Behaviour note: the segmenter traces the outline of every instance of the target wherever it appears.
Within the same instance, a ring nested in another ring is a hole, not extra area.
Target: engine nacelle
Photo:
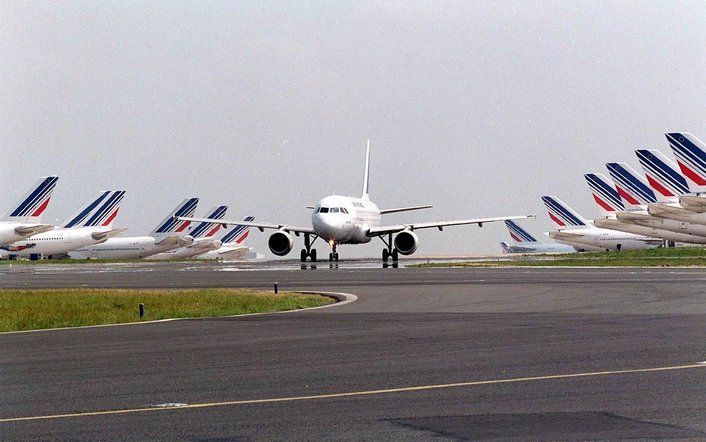
[[[418,244],[418,238],[416,234],[411,231],[406,230],[397,234],[394,239],[394,247],[398,250],[400,254],[409,255],[413,253],[417,250]]]
[[[287,233],[283,231],[277,231],[270,236],[268,243],[269,248],[272,253],[278,256],[282,256],[286,255],[290,252],[293,247],[293,240],[292,236]]]

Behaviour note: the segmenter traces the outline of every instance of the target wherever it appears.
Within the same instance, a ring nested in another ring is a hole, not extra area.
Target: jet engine
[[[293,247],[293,239],[291,235],[283,231],[277,231],[271,235],[268,241],[268,245],[272,253],[278,256],[282,256],[286,255],[290,252]]]
[[[418,244],[418,238],[416,234],[409,230],[405,230],[397,234],[394,239],[394,245],[400,254],[409,255],[413,253],[417,250]]]

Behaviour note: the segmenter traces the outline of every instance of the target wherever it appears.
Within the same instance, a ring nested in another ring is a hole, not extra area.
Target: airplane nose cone
[[[338,242],[347,239],[349,232],[348,226],[344,220],[337,216],[320,216],[316,225],[317,232],[325,241],[334,241]]]

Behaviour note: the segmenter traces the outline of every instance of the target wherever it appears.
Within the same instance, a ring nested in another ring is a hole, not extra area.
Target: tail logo
[[[665,134],[677,160],[677,162],[683,174],[696,184],[701,186],[706,185],[706,153],[699,147],[681,133],[670,133]]]
[[[9,217],[39,217],[48,206],[52,193],[58,181],[58,177],[54,176],[44,178],[35,189],[10,213]]]

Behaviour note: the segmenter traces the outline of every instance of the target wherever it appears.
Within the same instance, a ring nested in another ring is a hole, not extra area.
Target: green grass
[[[647,250],[600,252],[573,254],[514,256],[508,255],[509,260],[493,260],[470,262],[427,263],[417,265],[421,267],[505,267],[576,266],[601,267],[617,266],[624,267],[669,267],[706,266],[706,248],[700,247],[681,247],[677,248],[659,248]]]
[[[287,292],[281,292],[277,295],[271,292],[239,289],[189,289],[167,290],[93,289],[58,289],[22,290],[2,289],[0,293],[0,331],[12,331],[134,322],[174,318],[230,316],[240,314],[293,310],[330,304],[336,301],[328,297]],[[139,313],[139,303],[145,304],[145,315],[141,320]]]

